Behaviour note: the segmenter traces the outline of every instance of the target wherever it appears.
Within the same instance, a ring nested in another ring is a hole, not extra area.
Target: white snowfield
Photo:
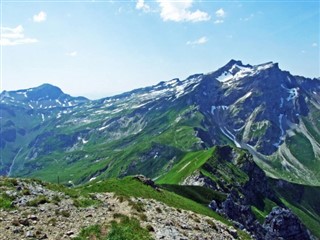
[[[281,87],[286,90],[289,94],[289,95],[286,99],[287,101],[296,100],[294,99],[298,98],[299,95],[298,90],[299,92],[299,88],[293,88],[289,89],[287,88],[282,84],[281,83]]]
[[[237,64],[235,64],[228,70],[224,72],[218,77],[216,79],[220,82],[228,84],[233,81],[237,81],[245,77],[249,76],[253,76],[259,74],[261,70],[262,71],[265,70],[274,66],[274,63],[271,62],[269,63],[259,65],[251,66],[241,66]]]

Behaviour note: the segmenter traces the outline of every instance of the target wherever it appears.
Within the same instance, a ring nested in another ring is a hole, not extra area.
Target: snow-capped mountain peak
[[[226,64],[223,68],[219,69],[221,73],[220,74],[220,75],[216,77],[216,80],[224,84],[230,85],[233,81],[237,81],[245,77],[252,76],[254,76],[258,74],[262,71],[267,70],[274,67],[278,67],[278,63],[269,62],[262,64],[252,66],[250,65],[243,65],[241,61],[231,60],[230,62]]]
[[[30,109],[38,108],[43,109],[50,109],[58,107],[70,107],[89,100],[83,97],[71,97],[70,95],[66,94],[59,88],[50,84],[43,84],[39,86],[34,88],[25,89],[14,91],[3,91],[0,95],[0,99],[1,103],[6,104],[13,104],[13,105],[26,107]]]

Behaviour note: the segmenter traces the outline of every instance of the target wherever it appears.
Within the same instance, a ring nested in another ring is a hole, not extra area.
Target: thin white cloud
[[[313,44],[312,42],[312,47],[317,47],[318,45],[315,41]]]
[[[39,13],[33,16],[33,20],[34,22],[38,22],[38,23],[46,21],[47,17],[47,15],[44,11],[40,11]]]
[[[254,18],[254,14],[250,14],[249,16],[244,18],[240,18],[241,21],[248,21],[253,19]]]
[[[190,45],[199,45],[204,44],[208,42],[208,38],[204,36],[194,41],[189,41],[185,44]]]
[[[136,4],[136,9],[141,10],[145,12],[149,12],[150,10],[150,6],[146,4],[144,0],[138,0]]]
[[[192,8],[193,0],[177,1],[171,2],[173,1],[161,0],[157,0],[161,9],[161,13],[160,14],[161,18],[165,21],[186,22],[195,22],[206,21],[210,20],[210,16],[207,12],[199,11],[201,10],[190,11],[191,6]]]
[[[214,24],[220,24],[224,22],[224,20],[220,19],[218,19],[214,21]]]
[[[1,27],[0,44],[2,46],[12,46],[25,44],[29,44],[38,42],[38,40],[34,38],[31,38],[25,37],[24,32],[24,28],[20,25],[14,28],[5,27]]]
[[[75,57],[79,54],[78,53],[77,51],[73,51],[71,52],[67,52],[66,55],[70,57]]]
[[[220,24],[224,23],[224,19],[226,16],[226,12],[222,9],[224,8],[221,8],[219,9],[215,12],[216,20],[215,19],[214,24]]]
[[[225,11],[221,8],[219,9],[215,12],[216,17],[219,18],[224,18],[226,15]]]
[[[3,46],[12,46],[26,44],[37,43],[38,41],[37,39],[27,38],[23,39],[13,40],[15,41],[8,39],[1,39],[0,41],[0,45]]]
[[[22,38],[24,37],[23,32],[24,30],[22,26],[20,25],[15,28],[2,27],[1,31],[2,35],[1,34],[2,38],[11,38],[13,39]]]

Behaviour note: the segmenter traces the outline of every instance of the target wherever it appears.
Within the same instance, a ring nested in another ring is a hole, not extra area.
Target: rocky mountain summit
[[[4,103],[16,106],[17,107],[21,107],[29,109],[47,109],[60,108],[64,108],[80,104],[89,101],[84,97],[71,97],[70,95],[66,94],[59,88],[50,84],[44,84],[36,88],[33,88],[15,91],[3,91],[0,97],[1,103]]]

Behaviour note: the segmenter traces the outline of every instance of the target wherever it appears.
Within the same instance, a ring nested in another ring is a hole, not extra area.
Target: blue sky
[[[151,0],[147,1],[26,1],[2,0],[1,7],[1,90],[10,90],[34,87],[44,83],[50,83],[60,87],[64,91],[74,96],[83,95],[94,99],[153,84],[177,77],[183,79],[192,74],[213,71],[227,63],[232,58],[254,65],[270,61],[279,62],[280,68],[289,71],[293,74],[314,77],[320,77],[320,58],[319,47],[320,25],[320,1],[197,1],[193,0],[177,1]]]

